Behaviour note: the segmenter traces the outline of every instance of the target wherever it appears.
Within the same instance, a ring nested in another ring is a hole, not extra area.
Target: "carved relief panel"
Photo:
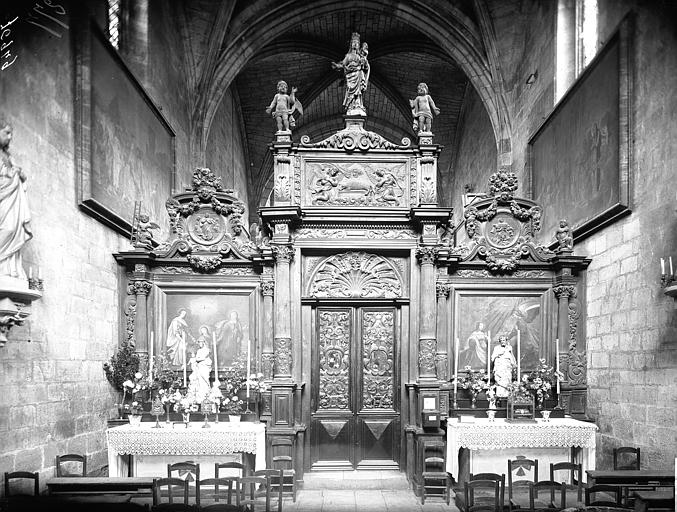
[[[408,208],[410,204],[409,184],[410,178],[406,160],[394,161],[354,160],[343,162],[344,161],[307,161],[302,176],[302,206],[313,206],[320,207],[331,206],[348,207],[363,206],[385,208]]]

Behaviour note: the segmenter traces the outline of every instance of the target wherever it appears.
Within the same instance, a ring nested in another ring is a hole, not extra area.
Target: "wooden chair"
[[[566,488],[565,484],[549,480],[545,480],[529,484],[529,509],[531,512],[540,511],[559,511],[566,508]],[[543,491],[548,491],[548,500],[543,500],[538,495]],[[559,493],[559,504],[555,499]]]
[[[241,477],[245,476],[245,468],[243,464],[239,462],[232,461],[232,462],[219,463],[215,463],[215,467],[214,472],[215,478],[220,478],[220,470],[225,469],[234,469],[240,472],[237,476]],[[227,477],[234,476],[232,475],[227,475]]]
[[[502,511],[505,507],[505,474],[489,473],[482,473],[472,474],[469,475],[469,481],[480,480],[489,480],[499,482],[499,506]],[[474,496],[474,501],[476,505],[485,502],[490,502],[493,500],[493,496],[485,496],[481,495],[479,496]]]
[[[172,477],[167,478],[158,478],[153,481],[152,507],[151,511],[195,511],[195,508],[189,504],[189,492],[188,481],[180,478]],[[162,490],[166,487],[166,492]],[[163,500],[166,496],[167,500]]]
[[[39,472],[34,473],[22,471],[18,471],[14,472],[4,472],[5,498],[20,496],[39,496],[40,493],[39,488]],[[29,494],[24,492],[13,493],[11,482],[13,480],[25,480],[33,480],[32,493]]]
[[[199,494],[200,465],[191,461],[186,461],[184,462],[179,462],[167,465],[167,477],[169,478],[176,477],[186,481],[189,487],[189,494],[193,494],[197,497]],[[194,488],[193,490],[191,482],[194,482]]]
[[[240,484],[241,488],[239,492],[237,505],[243,510],[250,512],[254,512],[262,510],[266,512],[271,512],[270,506],[271,496],[271,490],[266,477],[252,476],[245,476],[240,479]],[[265,506],[261,509],[261,504],[260,497],[257,497],[257,488],[265,489]]]
[[[485,511],[502,512],[500,501],[500,481],[496,480],[481,480],[477,479],[464,482],[464,500],[460,508],[464,512],[474,512]],[[482,495],[482,501],[475,502],[475,497],[478,493]]]
[[[527,508],[529,505],[529,484],[538,482],[538,459],[533,459],[519,458],[514,460],[508,460],[508,505],[510,511],[517,508]],[[523,478],[531,473],[533,478]]]
[[[212,478],[204,479],[199,481],[199,493],[196,499],[196,504],[201,512],[238,512],[241,510],[237,502],[240,495],[240,477],[223,477],[221,478]],[[215,503],[208,503],[213,500]]]
[[[421,455],[422,459],[421,464],[422,469],[421,478],[422,486],[420,499],[423,505],[427,497],[442,497],[448,506],[450,499],[450,482],[449,477],[446,471],[446,447],[444,442],[432,440],[422,441],[421,450]]]
[[[283,469],[266,469],[253,472],[255,477],[264,477],[266,480],[266,489],[260,488],[256,493],[258,497],[266,496],[266,511],[271,505],[271,500],[276,499],[277,501],[277,512],[282,512],[283,489],[280,483],[283,478]]]
[[[599,506],[622,507],[622,490],[620,486],[606,485],[599,484],[586,487],[584,491],[585,495],[585,506]]]
[[[57,477],[83,477],[87,476],[87,465],[86,456],[78,454],[66,454],[64,455],[57,455],[55,463]],[[65,465],[73,465],[68,463],[73,463],[80,464],[81,470],[76,473],[71,471],[67,471]]]
[[[4,474],[4,503],[0,500],[0,509],[10,511],[8,512],[33,510],[41,508],[44,504],[40,502],[41,498],[39,488],[39,473],[34,473],[22,471],[6,472]],[[34,485],[29,485],[31,484],[25,480],[32,480]],[[12,483],[17,484],[24,484],[20,486],[12,485]]]
[[[577,504],[581,505],[583,501],[582,465],[580,463],[564,462],[550,464],[550,480],[557,482],[565,482],[567,496],[567,501],[573,506]],[[566,472],[569,474],[566,477],[560,472]],[[576,491],[575,498],[572,491]],[[567,478],[570,482],[566,482]]]
[[[296,502],[296,485],[295,470],[293,464],[294,443],[292,439],[284,438],[274,438],[271,442],[272,462],[273,469],[283,469],[283,479],[281,483],[283,490],[283,494],[287,493],[291,493],[293,502]]]
[[[640,458],[640,448],[628,447],[613,448],[613,470],[640,470],[641,463]]]

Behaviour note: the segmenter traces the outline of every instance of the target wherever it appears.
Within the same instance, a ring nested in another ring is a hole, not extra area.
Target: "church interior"
[[[677,202],[677,3],[668,0],[37,0],[3,7],[0,20],[0,473],[30,472],[39,495],[78,493],[62,482],[59,455],[84,454],[82,491],[94,482],[122,496],[153,491],[170,463],[200,460],[202,478],[219,477],[218,463],[240,461],[243,471],[282,470],[272,489],[285,490],[284,509],[291,510],[322,474],[401,475],[400,486],[417,503],[438,502],[434,510],[467,509],[473,473],[510,474],[513,461],[540,460],[539,480],[548,480],[548,468],[563,461],[579,469],[569,480],[583,506],[581,487],[609,481],[621,487],[616,505],[641,510],[673,510],[677,440]],[[617,480],[619,448],[634,448],[636,480]],[[4,486],[0,501],[11,504],[9,486]]]

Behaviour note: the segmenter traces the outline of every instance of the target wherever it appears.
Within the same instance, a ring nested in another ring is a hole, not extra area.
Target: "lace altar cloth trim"
[[[516,447],[570,447],[595,448],[596,444],[595,435],[597,428],[595,424],[569,419],[554,419],[548,422],[539,421],[535,423],[522,424],[518,423],[509,423],[499,420],[492,422],[478,419],[475,423],[449,423],[449,432],[455,439],[457,447],[462,447],[475,450],[482,449],[486,450]]]
[[[221,424],[217,426],[212,424],[210,429],[202,429],[201,424],[196,422],[186,429],[183,425],[172,428],[152,429],[148,427],[133,427],[126,425],[109,429],[106,432],[109,451],[121,455],[125,454],[138,455],[206,455],[241,452],[256,453],[265,449],[265,424],[243,423],[236,425]]]

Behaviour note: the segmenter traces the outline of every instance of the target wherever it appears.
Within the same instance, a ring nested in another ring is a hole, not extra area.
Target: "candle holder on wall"
[[[672,257],[668,257],[669,264],[667,270],[664,258],[660,258],[661,266],[661,285],[665,294],[677,300],[677,276],[674,272],[673,267]],[[677,301],[674,306],[677,308]],[[669,269],[669,273],[665,272]]]

